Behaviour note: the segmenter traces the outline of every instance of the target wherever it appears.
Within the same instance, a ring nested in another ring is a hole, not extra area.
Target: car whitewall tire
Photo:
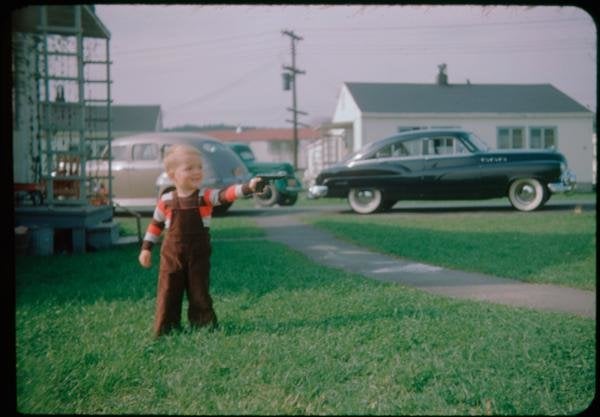
[[[367,188],[354,188],[356,189],[351,189],[348,195],[348,201],[352,209],[359,214],[368,214],[378,211],[382,206],[383,200],[381,191],[377,189]]]
[[[254,193],[254,201],[259,205],[263,207],[269,207],[275,205],[279,197],[279,193],[273,184],[270,183],[265,185],[262,193]]]
[[[512,182],[509,188],[508,195],[509,200],[515,208],[521,211],[532,211],[540,207],[547,200],[546,195],[547,192],[542,184],[537,179],[531,178],[527,178],[523,179],[518,179]]]

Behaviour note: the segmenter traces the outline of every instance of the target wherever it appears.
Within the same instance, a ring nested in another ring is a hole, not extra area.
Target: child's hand
[[[255,192],[257,184],[261,182],[263,180],[259,177],[254,177],[249,181],[248,185],[252,192]]]
[[[151,265],[151,251],[147,249],[143,249],[140,253],[138,259],[140,264],[145,268],[149,268]]]

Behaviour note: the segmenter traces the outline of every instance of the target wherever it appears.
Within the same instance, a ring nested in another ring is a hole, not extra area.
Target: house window
[[[271,155],[273,162],[282,162],[290,159],[290,157],[293,157],[292,142],[286,141],[268,141],[268,150]]]
[[[534,127],[529,129],[529,147],[533,149],[541,149],[556,148],[556,128]]]
[[[519,149],[524,148],[524,128],[520,127],[514,128],[498,128],[497,139],[497,149]]]

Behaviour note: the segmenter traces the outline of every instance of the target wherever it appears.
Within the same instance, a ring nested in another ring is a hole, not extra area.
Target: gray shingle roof
[[[160,105],[113,105],[111,109],[113,121],[112,126],[112,131],[154,131],[157,124],[160,111]]]
[[[154,131],[161,128],[160,105],[111,105],[112,122],[111,129],[114,132],[127,132],[131,131],[142,132]],[[74,130],[76,127],[76,122],[80,116],[80,108],[78,104],[74,103],[51,103],[50,110],[50,114],[51,122],[59,123],[64,130],[66,126],[70,126]],[[94,120],[86,124],[85,129],[98,130],[106,129],[106,125],[107,111],[105,106],[87,106],[85,110],[85,117]]]
[[[361,111],[369,113],[526,113],[590,112],[589,110],[550,84],[450,84],[446,85],[430,84],[384,83],[364,83],[350,82],[345,83]]]

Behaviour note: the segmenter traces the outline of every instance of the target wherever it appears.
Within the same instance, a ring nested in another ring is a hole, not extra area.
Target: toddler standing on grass
[[[210,260],[211,250],[209,228],[213,207],[225,203],[232,203],[236,198],[252,194],[261,178],[252,178],[247,184],[230,186],[219,190],[200,187],[203,177],[202,160],[200,151],[190,145],[175,145],[168,149],[164,159],[165,171],[175,186],[175,190],[163,194],[160,198],[146,232],[139,257],[140,264],[147,269],[151,266],[151,249],[158,239],[163,229],[168,229],[161,247],[155,320],[153,330],[155,338],[172,330],[180,327],[183,293],[187,293],[189,303],[188,318],[192,327],[210,326],[216,329],[217,321],[209,291]]]

